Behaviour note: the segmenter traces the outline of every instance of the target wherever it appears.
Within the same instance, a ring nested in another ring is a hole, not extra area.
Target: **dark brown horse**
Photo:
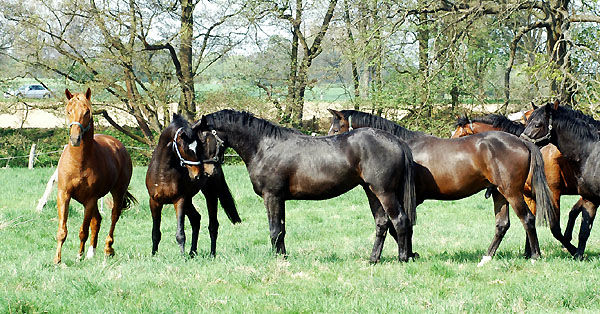
[[[565,235],[562,234],[560,227],[560,197],[562,194],[571,195],[577,195],[577,183],[573,170],[565,158],[555,146],[550,144],[540,148],[544,161],[545,172],[549,187],[553,197],[553,204],[556,209],[555,216],[550,221],[550,228],[553,235],[569,252],[572,255],[576,254],[577,249],[570,243],[573,226],[577,216],[586,201],[581,198],[573,207],[570,212]],[[490,114],[485,116],[471,119],[465,116],[458,118],[456,125],[456,129],[453,133],[452,138],[456,138],[488,131],[501,131],[520,136],[525,128],[523,124],[511,120],[505,116],[497,114]],[[531,184],[531,176],[529,176],[523,191],[525,200],[535,216],[536,210],[536,205]]]
[[[159,141],[153,153],[146,175],[146,185],[150,198],[150,207],[153,220],[152,239],[152,255],[157,252],[161,236],[160,227],[163,204],[173,204],[175,209],[177,224],[176,239],[183,255],[185,251],[184,217],[188,217],[192,230],[190,256],[197,255],[197,243],[201,217],[192,203],[192,197],[201,190],[205,197],[209,216],[209,223],[208,227],[211,239],[211,256],[215,255],[219,223],[217,218],[218,200],[221,204],[232,223],[237,223],[241,222],[238,212],[220,166],[217,162],[222,159],[224,150],[220,150],[214,137],[201,143],[196,134],[191,130],[190,125],[181,115],[174,115],[171,123],[161,134]]]
[[[527,121],[527,125],[521,137],[540,145],[554,144],[565,157],[572,169],[577,182],[577,194],[581,195],[586,201],[582,203],[582,220],[580,230],[578,247],[574,257],[582,259],[586,244],[600,200],[600,135],[598,131],[598,121],[580,112],[561,106],[556,102],[552,104],[547,104],[533,111]]]
[[[372,129],[365,129],[338,136],[318,137],[307,136],[293,129],[283,128],[245,112],[223,110],[202,117],[201,121],[194,126],[196,133],[214,131],[223,141],[225,147],[232,147],[245,162],[255,193],[263,198],[268,216],[272,247],[277,253],[286,254],[284,240],[286,232],[285,223],[285,201],[293,199],[310,200],[328,199],[342,194],[361,184],[367,196],[376,222],[376,238],[370,262],[377,262],[380,258],[383,241],[389,222],[399,237],[398,246],[399,261],[406,261],[413,255],[411,246],[412,226],[415,220],[415,199],[412,155],[405,142],[386,132]]]
[[[492,193],[496,218],[496,232],[486,256],[482,257],[481,265],[490,260],[495,253],[504,235],[509,228],[508,203],[512,206],[527,232],[527,240],[525,248],[525,256],[535,258],[541,256],[535,226],[535,218],[527,206],[523,198],[523,187],[529,173],[533,173],[533,182],[538,203],[542,209],[538,214],[541,220],[554,214],[550,194],[544,173],[541,154],[535,145],[522,140],[515,136],[504,132],[489,132],[458,139],[443,139],[420,132],[410,131],[386,119],[366,113],[352,110],[330,111],[333,115],[332,125],[328,134],[339,134],[355,128],[371,127],[387,131],[406,141],[411,149],[416,163],[415,171],[417,200],[418,205],[426,199],[455,200],[469,196],[489,187],[496,186]]]
[[[91,91],[88,87],[86,93],[71,94],[67,88],[65,92],[67,100],[66,113],[69,124],[70,140],[62,154],[58,166],[58,192],[57,196],[58,218],[57,247],[54,263],[60,263],[62,246],[67,236],[67,223],[69,203],[72,197],[84,206],[84,216],[82,225],[79,232],[80,244],[78,259],[83,256],[84,248],[91,228],[91,243],[87,254],[88,258],[93,257],[97,244],[101,218],[97,205],[98,199],[110,192],[113,199],[111,223],[104,250],[107,256],[113,255],[114,229],[123,208],[127,208],[136,199],[127,191],[132,173],[132,163],[130,157],[122,143],[110,136],[99,134],[94,135],[94,123],[92,118],[91,97]]]

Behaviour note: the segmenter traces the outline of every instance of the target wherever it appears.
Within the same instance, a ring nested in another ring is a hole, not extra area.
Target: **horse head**
[[[179,161],[181,167],[185,167],[188,171],[190,179],[195,180],[199,180],[202,176],[204,172],[203,170],[202,163],[203,156],[198,154],[197,150],[199,141],[197,135],[191,130],[187,121],[182,126],[176,129],[172,141],[172,145],[173,151]],[[173,120],[179,119],[183,119],[182,117],[174,115]]]
[[[454,132],[452,133],[451,138],[457,138],[466,136],[474,134],[473,125],[473,123],[467,115],[466,114],[461,116],[457,116],[457,121],[455,125],[456,128]]]
[[[72,146],[79,146],[83,137],[86,132],[91,131],[90,134],[93,134],[93,123],[91,103],[91,91],[89,87],[85,94],[81,93],[72,94],[68,89],[65,89],[65,94],[67,99],[66,110],[67,119],[69,122],[68,126],[70,137],[70,142]]]
[[[346,118],[342,112],[332,109],[328,109],[329,112],[333,115],[332,122],[331,126],[328,132],[328,135],[332,135],[341,134],[347,132],[351,130],[351,120],[346,119]]]
[[[553,103],[549,103],[532,111],[527,118],[527,123],[525,129],[520,137],[533,143],[542,146],[550,142],[553,127],[552,126],[552,112],[558,110],[559,103],[556,101]]]

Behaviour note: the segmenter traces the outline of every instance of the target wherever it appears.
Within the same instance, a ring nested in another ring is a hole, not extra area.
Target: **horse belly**
[[[289,190],[290,198],[295,199],[320,200],[332,198],[345,193],[358,185],[360,181],[358,177],[340,176],[329,176],[325,177],[321,176],[308,176],[300,174],[292,176],[289,181]]]

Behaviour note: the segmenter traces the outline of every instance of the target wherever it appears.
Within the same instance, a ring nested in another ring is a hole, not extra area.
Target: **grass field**
[[[244,166],[225,166],[225,172],[243,220],[242,224],[233,226],[220,210],[221,225],[216,259],[209,258],[209,235],[203,218],[199,246],[200,257],[192,259],[180,257],[175,239],[175,218],[171,205],[163,211],[163,239],[157,256],[151,257],[151,220],[144,182],[145,168],[135,168],[131,190],[141,203],[122,215],[115,233],[116,256],[105,260],[101,251],[93,260],[75,261],[79,243],[78,232],[82,217],[82,206],[72,201],[68,227],[70,232],[63,248],[63,265],[53,265],[57,224],[55,193],[42,213],[37,213],[34,208],[53,169],[0,169],[0,313],[92,313],[133,312],[137,313],[262,312],[394,313],[400,312],[600,312],[600,243],[597,229],[593,230],[588,243],[587,259],[581,262],[572,260],[546,228],[537,228],[543,257],[533,264],[521,257],[525,238],[521,224],[511,211],[512,225],[493,261],[481,268],[475,266],[491,241],[494,228],[492,202],[479,194],[464,200],[447,202],[429,201],[418,207],[418,224],[415,228],[414,245],[421,258],[414,262],[400,263],[396,261],[396,246],[389,238],[380,264],[370,266],[368,259],[374,236],[374,224],[362,191],[356,189],[341,197],[326,201],[291,201],[287,203],[287,246],[290,256],[286,259],[271,254],[267,220],[262,199],[254,195]],[[106,208],[100,236],[102,246],[109,224],[109,212]],[[564,227],[565,213],[577,199],[572,196],[562,198]],[[204,219],[207,215],[202,196],[196,196],[195,204]]]

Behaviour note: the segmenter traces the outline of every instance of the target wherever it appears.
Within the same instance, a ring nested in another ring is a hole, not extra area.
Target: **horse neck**
[[[552,142],[564,156],[571,162],[578,166],[589,156],[591,149],[591,144],[597,142],[589,141],[585,141],[573,140],[573,136],[571,135],[569,131],[561,132],[555,128],[555,138],[557,139]]]
[[[75,147],[69,142],[67,149],[69,150],[71,159],[78,164],[82,164],[90,158],[94,153],[95,148],[94,133],[94,125],[92,124],[88,130],[83,135],[79,146]]]
[[[240,157],[246,164],[250,163],[258,148],[260,143],[265,136],[258,135],[254,134],[246,127],[239,127],[228,125],[223,125],[218,128],[214,128],[218,131],[225,132],[227,135],[227,145],[237,152]]]

